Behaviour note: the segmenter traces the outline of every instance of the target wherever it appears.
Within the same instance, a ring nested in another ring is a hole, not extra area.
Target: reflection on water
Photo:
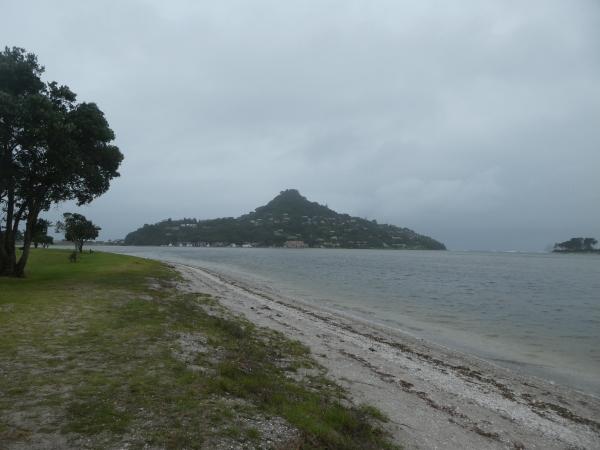
[[[463,349],[504,365],[600,394],[600,256],[588,255],[353,250],[237,249],[229,248],[99,247],[101,249],[190,264],[213,269],[276,290],[284,295],[315,303],[384,324],[448,346]]]

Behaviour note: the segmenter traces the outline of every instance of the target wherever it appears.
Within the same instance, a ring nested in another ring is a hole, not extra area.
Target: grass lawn
[[[311,357],[307,348],[275,332],[257,327],[223,309],[215,299],[200,293],[186,293],[175,288],[179,278],[172,269],[158,262],[105,253],[84,254],[78,263],[68,262],[69,251],[33,249],[26,279],[0,278],[0,448],[302,448],[357,449],[394,448],[378,423],[386,419],[373,407],[352,405],[342,390],[325,377],[325,371]]]

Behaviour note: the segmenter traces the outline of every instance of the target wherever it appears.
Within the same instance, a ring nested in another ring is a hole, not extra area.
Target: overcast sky
[[[167,218],[237,216],[264,204],[285,188],[297,188],[303,195],[341,212],[408,227],[441,240],[451,249],[543,250],[550,243],[581,235],[600,237],[600,2],[596,0],[460,1],[343,0],[263,1],[49,1],[0,0],[0,45],[20,46],[37,54],[46,71],[46,79],[69,85],[83,101],[94,101],[104,111],[125,157],[120,178],[113,181],[110,191],[80,211],[103,228],[101,239],[118,238],[144,224]],[[63,204],[46,215],[54,218],[75,207]]]

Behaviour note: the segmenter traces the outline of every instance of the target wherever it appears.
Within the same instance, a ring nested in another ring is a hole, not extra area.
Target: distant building
[[[289,240],[284,243],[284,247],[289,248],[306,248],[307,246],[304,241],[300,240]]]

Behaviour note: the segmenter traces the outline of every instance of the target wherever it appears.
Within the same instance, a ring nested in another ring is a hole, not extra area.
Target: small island
[[[124,245],[156,245],[202,247],[268,247],[313,248],[395,249],[428,250],[446,250],[444,244],[430,237],[419,234],[410,229],[384,224],[379,224],[375,221],[339,213],[319,203],[309,201],[295,189],[286,189],[268,203],[249,213],[236,218],[231,217],[208,220],[186,219],[176,220],[168,219],[152,225],[147,224],[135,231],[128,234],[124,241]]]
[[[600,250],[596,246],[598,243],[597,239],[590,237],[582,238],[584,237],[575,237],[566,241],[554,244],[553,253],[596,253],[600,254]]]

